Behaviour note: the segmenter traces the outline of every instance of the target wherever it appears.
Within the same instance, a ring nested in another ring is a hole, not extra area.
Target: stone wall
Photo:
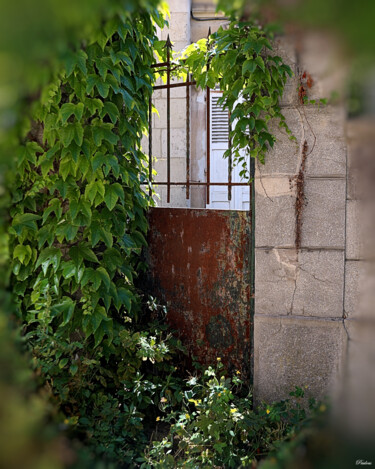
[[[303,73],[310,74],[315,84],[307,92],[310,99],[328,98],[333,90],[340,89],[342,74],[337,72],[334,49],[326,45],[331,43],[325,38],[310,35],[296,40],[282,38],[278,42],[279,53],[293,69],[295,76],[287,85],[282,104],[283,114],[298,143],[290,141],[287,135],[278,129],[277,122],[271,125],[279,140],[268,156],[265,166],[258,165],[255,183],[256,224],[255,239],[256,246],[254,340],[254,394],[258,400],[272,400],[286,397],[295,385],[307,387],[307,394],[319,397],[338,390],[337,384],[344,371],[348,335],[345,325],[346,307],[354,308],[356,264],[348,260],[351,252],[356,250],[356,243],[352,220],[355,209],[351,200],[347,200],[347,145],[345,132],[346,114],[342,105],[333,106],[301,105],[298,95],[299,80]],[[302,201],[302,211],[297,218],[296,197]],[[300,247],[296,241],[296,230],[300,231]],[[305,166],[301,171],[301,163],[306,158]]]

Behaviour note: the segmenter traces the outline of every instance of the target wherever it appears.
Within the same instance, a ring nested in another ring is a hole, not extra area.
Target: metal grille
[[[229,150],[231,148],[229,114],[221,108],[217,101],[220,97],[216,92],[207,87],[206,92],[206,101],[207,105],[206,116],[206,181],[199,182],[191,181],[190,174],[191,157],[190,152],[190,126],[191,122],[190,109],[190,87],[196,85],[188,74],[186,81],[181,83],[171,83],[171,72],[179,66],[171,61],[172,44],[169,35],[166,42],[167,56],[167,62],[154,64],[152,67],[155,73],[166,72],[166,84],[154,86],[154,90],[160,90],[165,89],[167,93],[167,121],[166,125],[167,129],[167,181],[155,182],[155,185],[167,186],[167,203],[170,203],[171,191],[172,186],[186,187],[186,199],[190,199],[190,190],[192,186],[206,186],[206,203],[210,205],[210,186],[226,186],[228,189],[228,200],[231,200],[233,186],[248,186],[251,191],[252,182],[232,182],[232,156],[230,151],[228,159],[228,177],[227,181],[217,182],[211,182],[211,174],[210,170],[211,162],[211,142],[227,142]],[[171,181],[171,96],[170,89],[180,87],[185,87],[186,93],[186,181]],[[150,98],[149,105],[149,180],[151,185],[154,184],[152,173],[153,169],[152,132],[152,101]],[[213,125],[213,138],[211,141],[211,106],[212,108],[214,120]]]

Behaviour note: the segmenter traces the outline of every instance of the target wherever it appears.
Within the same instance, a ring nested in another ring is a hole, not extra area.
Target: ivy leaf
[[[95,200],[96,198],[96,206],[104,200],[105,191],[105,187],[102,181],[101,180],[97,180],[92,182],[86,186],[85,193],[85,197],[89,199],[92,204],[93,204]]]
[[[77,65],[84,75],[88,74],[87,73],[87,71],[86,62],[88,57],[84,50],[80,49],[78,52],[74,53],[75,52],[70,52],[66,55],[65,60],[65,64],[66,76],[69,77],[75,69]]]
[[[111,233],[102,227],[100,229],[100,237],[104,242],[106,246],[106,247],[111,248],[113,245],[113,237]]]
[[[134,100],[132,97],[126,90],[122,89],[121,88],[120,92],[123,97],[126,107],[130,110],[132,110],[134,106]]]
[[[73,140],[75,136],[75,125],[70,123],[64,127],[62,127],[59,131],[60,138],[63,145],[66,148],[70,145]]]
[[[66,181],[67,177],[71,174],[71,175],[75,176],[76,174],[77,167],[72,158],[68,157],[67,157],[60,161],[60,164],[59,173],[62,177],[63,181]]]
[[[256,63],[263,72],[265,71],[265,65],[262,57],[261,56],[257,56],[255,59],[255,61]]]
[[[84,131],[82,126],[80,123],[76,123],[75,126],[75,132],[74,139],[76,143],[79,147],[82,145],[83,141]]]
[[[96,126],[92,127],[93,136],[95,144],[99,147],[100,146],[101,146],[103,140],[105,140],[114,145],[118,142],[119,138],[117,135],[112,132],[112,124],[103,124],[100,126]]]
[[[131,302],[133,297],[132,293],[128,290],[122,287],[118,289],[118,298],[125,307],[128,313],[129,312],[131,311]]]
[[[65,279],[68,279],[72,277],[76,274],[76,266],[73,261],[67,261],[69,262],[65,262],[62,266],[62,274]]]
[[[52,313],[56,315],[63,313],[63,320],[61,324],[61,326],[65,326],[71,319],[73,315],[75,308],[76,304],[72,299],[68,297],[64,297],[63,301],[61,303],[57,304],[52,307]],[[68,359],[64,359],[65,361],[65,365],[68,361]]]
[[[255,71],[257,64],[253,59],[249,59],[245,61],[242,67],[242,75],[246,75],[246,71],[247,72],[253,73]]]
[[[27,228],[33,231],[37,231],[37,227],[36,220],[38,220],[41,218],[39,215],[28,213],[21,215],[16,215],[13,220],[12,225],[13,229],[16,231],[17,235],[21,235],[23,228]]]
[[[76,57],[76,63],[77,65],[84,75],[87,75],[87,69],[86,64],[87,58],[88,58],[86,53],[84,50],[81,49],[77,52]]]
[[[103,107],[103,103],[100,99],[94,98],[86,98],[84,102],[84,106],[89,110],[91,116],[93,116],[96,112],[98,110],[100,111]]]
[[[105,203],[110,211],[112,211],[115,206],[117,202],[119,197],[112,185],[108,185],[107,187],[106,185],[106,190],[104,198]]]
[[[61,119],[63,124],[66,124],[67,120],[73,115],[76,117],[79,122],[82,118],[84,110],[84,104],[81,102],[77,104],[67,103],[63,104],[60,110]]]
[[[92,161],[92,168],[94,172],[106,162],[106,156],[103,152],[99,151],[97,151]]]
[[[120,115],[117,106],[111,102],[106,102],[103,107],[102,111],[101,112],[101,118],[103,118],[107,114],[110,118],[113,124],[117,124],[116,123]]]
[[[91,262],[98,263],[99,263],[98,259],[94,252],[93,252],[91,248],[84,244],[80,244],[77,246],[73,246],[69,251],[69,255],[77,267],[79,267],[83,261],[83,260],[87,260]]]
[[[106,186],[106,190],[104,198],[104,200],[109,210],[112,211],[116,204],[119,198],[122,200],[124,199],[124,192],[120,184],[118,183],[114,183],[116,184],[108,185]]]
[[[114,248],[110,248],[105,251],[103,255],[103,259],[105,266],[107,266],[110,271],[114,271],[116,268],[121,266],[123,262],[122,256],[121,256],[119,251],[118,250]]]
[[[258,133],[262,131],[262,130],[267,128],[267,125],[265,121],[261,119],[257,119],[256,121],[255,119],[255,127]]]
[[[101,80],[98,80],[96,86],[100,95],[104,98],[107,98],[109,93],[109,90],[110,88],[108,84]]]
[[[108,290],[109,290],[111,282],[111,281],[110,277],[108,273],[103,267],[99,267],[96,272],[100,275],[100,277],[107,289]]]
[[[18,259],[21,263],[22,264],[27,265],[31,259],[32,255],[32,251],[30,246],[19,245],[14,249],[13,253],[13,257],[14,259]]]
[[[49,247],[42,250],[35,265],[35,271],[38,267],[42,266],[42,270],[45,276],[49,266],[52,265],[55,272],[59,266],[61,257],[62,255],[61,251],[57,248],[53,247]]]

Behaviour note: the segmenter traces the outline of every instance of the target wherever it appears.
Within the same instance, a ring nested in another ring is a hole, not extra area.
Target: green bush
[[[211,366],[205,371],[201,379],[191,378],[184,389],[181,407],[176,410],[167,398],[162,401],[161,414],[156,419],[167,426],[167,435],[159,441],[154,441],[146,452],[145,461],[140,468],[228,468],[249,467],[276,450],[285,442],[294,437],[301,427],[309,422],[310,416],[317,410],[318,406],[314,399],[310,399],[308,413],[303,405],[304,391],[298,387],[290,394],[290,398],[270,405],[263,404],[254,409],[251,393],[247,393],[238,373],[232,378],[226,378],[222,372],[223,368],[220,362],[216,370]]]

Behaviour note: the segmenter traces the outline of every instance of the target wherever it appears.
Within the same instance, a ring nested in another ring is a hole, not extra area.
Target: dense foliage
[[[184,53],[184,65],[193,75],[199,87],[203,88],[207,86],[211,88],[218,86],[224,92],[220,102],[230,113],[230,119],[232,128],[230,149],[224,154],[227,158],[231,152],[235,164],[240,164],[242,168],[240,175],[245,178],[249,177],[248,161],[250,157],[263,162],[266,154],[276,141],[275,136],[270,133],[268,124],[271,119],[278,119],[280,127],[284,128],[290,137],[294,139],[286,123],[280,107],[280,102],[288,76],[293,75],[290,67],[284,63],[282,58],[272,53],[271,34],[252,22],[240,22],[233,20],[227,28],[220,27],[218,31],[210,36],[208,41],[202,39],[197,43],[187,47]]]
[[[148,8],[127,11],[115,2],[110,15],[104,25],[90,36],[81,48],[66,54],[64,66],[32,105],[32,120],[25,130],[17,161],[17,168],[12,186],[11,226],[9,230],[12,265],[12,290],[19,318],[25,326],[24,332],[33,360],[31,364],[63,415],[64,424],[90,441],[97,454],[128,464],[147,438],[142,431],[144,411],[165,383],[161,378],[149,383],[143,374],[151,370],[154,375],[159,362],[169,359],[169,342],[155,325],[148,326],[134,282],[141,268],[140,255],[147,227],[146,210],[153,201],[141,187],[147,183],[145,158],[140,149],[140,141],[148,119],[148,101],[152,91],[153,75],[150,67],[154,60],[153,51],[157,46],[154,22],[161,27],[165,24],[163,16],[156,8],[156,2],[149,2]]]
[[[233,378],[228,378],[223,372],[223,367],[219,361],[217,368],[209,367],[201,378],[191,377],[184,390],[182,406],[176,410],[166,398],[162,405],[163,415],[160,420],[170,425],[169,435],[154,442],[146,452],[146,461],[141,468],[224,468],[257,467],[257,463],[267,455],[274,454],[296,435],[301,429],[315,420],[316,416],[326,412],[326,406],[318,404],[313,398],[309,400],[309,413],[302,404],[304,397],[304,390],[298,387],[290,394],[290,398],[270,405],[262,404],[255,408],[247,386],[242,382],[239,371]]]

